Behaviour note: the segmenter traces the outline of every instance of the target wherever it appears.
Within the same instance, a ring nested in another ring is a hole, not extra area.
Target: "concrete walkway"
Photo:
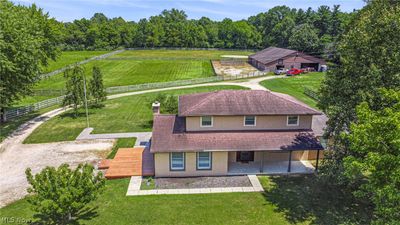
[[[130,183],[128,187],[127,196],[151,195],[157,195],[180,194],[201,194],[222,193],[245,192],[263,192],[264,190],[258,179],[256,175],[247,175],[253,187],[232,187],[210,188],[201,188],[179,189],[164,189],[144,190],[140,190],[140,183],[138,186],[139,178],[141,183],[141,178],[136,177],[131,177]]]
[[[85,140],[104,139],[108,139],[129,138],[136,138],[135,146],[146,146],[150,139],[152,134],[152,132],[138,132],[118,133],[97,134],[91,134],[91,132],[95,129],[93,128],[85,128],[78,136],[75,140]]]

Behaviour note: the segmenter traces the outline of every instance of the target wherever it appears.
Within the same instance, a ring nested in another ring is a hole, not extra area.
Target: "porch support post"
[[[260,167],[260,172],[263,173],[264,171],[263,172],[264,160],[264,151],[262,151],[262,155]]]
[[[318,173],[319,160],[320,150],[317,150],[317,156],[316,163],[315,172]]]
[[[291,165],[292,151],[289,151],[289,157],[288,170],[287,170],[289,174],[291,171]]]

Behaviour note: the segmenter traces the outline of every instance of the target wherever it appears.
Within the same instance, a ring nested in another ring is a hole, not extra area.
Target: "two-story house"
[[[295,172],[298,167],[309,169],[304,163],[309,160],[314,160],[322,156],[319,151],[324,149],[318,139],[314,136],[312,128],[313,116],[322,114],[320,112],[286,95],[260,90],[226,90],[213,92],[184,95],[179,97],[179,109],[178,115],[167,115],[159,114],[159,104],[153,104],[154,118],[153,131],[150,152],[154,154],[155,176],[160,177],[207,176],[285,172]]]

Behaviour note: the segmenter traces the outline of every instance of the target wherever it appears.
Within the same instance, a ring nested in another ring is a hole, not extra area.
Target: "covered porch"
[[[277,151],[264,151],[228,152],[228,175],[253,174],[308,174],[317,172],[319,161],[322,157],[321,150],[288,150],[286,151],[281,150]],[[310,162],[315,160],[315,166]]]

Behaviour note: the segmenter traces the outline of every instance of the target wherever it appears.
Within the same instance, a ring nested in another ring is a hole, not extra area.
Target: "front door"
[[[245,162],[254,161],[254,152],[252,151],[240,151],[238,152],[237,153],[237,162]]]

